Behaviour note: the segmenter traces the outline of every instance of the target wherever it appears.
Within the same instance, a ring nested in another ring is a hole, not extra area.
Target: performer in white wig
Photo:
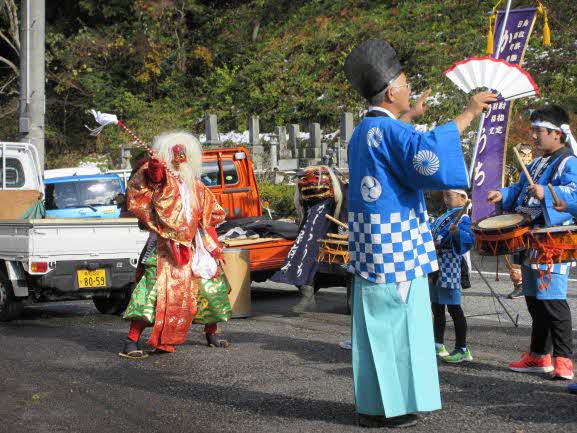
[[[202,152],[200,144],[197,138],[193,135],[186,132],[179,131],[163,133],[154,138],[152,149],[153,149],[162,161],[166,162],[168,167],[174,171],[184,182],[187,186],[191,190],[200,177],[202,169]]]
[[[453,121],[427,132],[419,132],[407,122],[424,113],[424,97],[420,99],[414,107],[410,107],[410,86],[392,47],[382,40],[369,40],[354,48],[345,61],[345,74],[350,83],[370,104],[368,113],[355,129],[348,145],[349,179],[348,204],[350,271],[354,273],[353,293],[352,336],[353,375],[356,407],[361,425],[369,427],[384,426],[406,426],[416,423],[416,412],[438,410],[441,406],[427,276],[438,268],[434,242],[430,232],[423,190],[428,189],[468,189],[468,176],[462,151],[460,136],[476,116],[497,98],[492,93],[483,92],[473,97],[466,110]]]
[[[144,329],[148,326],[154,327],[147,343],[158,351],[173,352],[174,346],[184,342],[191,323],[197,313],[197,298],[202,279],[209,280],[217,275],[217,260],[222,260],[222,252],[217,240],[214,227],[224,220],[225,214],[212,193],[199,181],[202,155],[199,142],[194,136],[185,132],[173,132],[160,135],[154,139],[152,158],[140,166],[130,180],[127,191],[128,208],[151,233],[139,263],[139,278],[124,317],[132,322],[121,356],[131,358],[142,358],[148,355],[137,346]],[[208,332],[213,336],[214,326]]]

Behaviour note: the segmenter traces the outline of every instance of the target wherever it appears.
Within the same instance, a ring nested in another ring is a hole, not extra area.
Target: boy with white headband
[[[443,199],[448,210],[436,220],[431,229],[436,248],[439,265],[439,270],[436,278],[431,278],[429,287],[433,320],[436,354],[443,360],[450,363],[458,363],[466,361],[472,361],[472,355],[466,344],[467,324],[461,304],[462,269],[466,254],[472,248],[474,238],[471,229],[471,220],[466,213],[461,213],[468,200],[468,194],[463,189],[452,189],[443,192]],[[446,305],[454,324],[456,339],[455,350],[449,354],[444,345],[444,335],[446,323],[445,308]]]
[[[522,213],[530,216],[533,225],[551,226],[571,223],[572,215],[554,208],[552,195],[546,185],[551,183],[557,196],[563,201],[572,201],[572,196],[577,190],[577,160],[572,149],[575,142],[568,128],[569,116],[563,108],[555,105],[547,105],[533,112],[530,118],[532,125],[532,136],[536,149],[543,152],[543,156],[535,159],[527,168],[535,184],[530,185],[525,175],[521,174],[519,182],[501,190],[488,192],[488,202],[499,203],[504,211]],[[532,321],[532,331],[530,351],[523,354],[520,360],[509,364],[511,370],[521,372],[552,372],[552,377],[559,379],[573,379],[571,313],[567,301],[567,286],[570,263],[556,263],[549,270],[547,265],[530,264],[530,258],[535,258],[537,253],[534,249],[525,252],[522,261],[523,292]],[[551,356],[551,348],[555,359],[554,367]]]

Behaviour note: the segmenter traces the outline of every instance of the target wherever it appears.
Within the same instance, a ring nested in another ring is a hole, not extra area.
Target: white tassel
[[[86,129],[87,129],[90,131],[90,135],[93,136],[98,136],[102,131],[104,127],[104,126],[101,125],[101,126],[94,128],[90,128],[88,125],[84,125]]]

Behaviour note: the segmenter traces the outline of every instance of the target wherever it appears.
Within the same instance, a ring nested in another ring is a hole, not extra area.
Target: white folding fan
[[[466,93],[479,88],[484,88],[498,92],[503,100],[511,100],[523,97],[538,95],[539,91],[537,85],[529,74],[519,66],[507,62],[503,60],[497,59],[490,57],[482,57],[478,58],[470,58],[456,63],[450,68],[443,72],[456,86]]]

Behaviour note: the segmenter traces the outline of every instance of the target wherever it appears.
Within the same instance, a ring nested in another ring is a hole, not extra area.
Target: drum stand
[[[501,296],[495,292],[487,279],[483,274],[471,257],[471,263],[473,267],[487,286],[488,287],[493,298],[493,302],[495,306],[495,314],[498,318],[500,324],[501,323],[500,319],[501,313],[497,309],[495,302],[495,299],[505,312],[515,327],[518,327],[519,313],[516,313],[515,319],[511,314],[504,303]],[[485,316],[488,314],[475,315],[478,316]],[[471,315],[466,317],[472,317]],[[498,261],[498,255],[497,258]]]

